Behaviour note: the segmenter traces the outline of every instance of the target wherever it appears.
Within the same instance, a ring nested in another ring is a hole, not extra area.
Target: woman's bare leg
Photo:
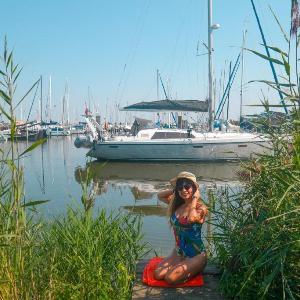
[[[177,254],[176,250],[174,249],[171,254],[171,255],[161,261],[154,272],[154,278],[158,280],[163,280],[165,276],[170,269],[175,266],[183,260],[183,258]]]
[[[206,265],[207,261],[207,257],[205,252],[202,252],[202,253],[191,258],[186,258],[179,262],[175,265],[173,263],[173,267],[168,270],[164,277],[165,281],[169,283],[170,284],[175,284],[184,282],[188,280],[197,274],[203,271]]]

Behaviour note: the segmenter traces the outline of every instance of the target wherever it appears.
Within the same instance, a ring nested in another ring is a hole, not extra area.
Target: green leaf
[[[291,87],[296,86],[296,84],[288,83],[277,83],[272,81],[262,80],[252,80],[247,83],[250,83],[259,82],[268,84],[273,85],[275,85],[285,87]]]
[[[13,81],[14,85],[16,81],[20,74],[23,69],[22,67],[18,72]]]
[[[0,112],[4,114],[8,120],[12,121],[12,119],[10,115],[9,116],[7,112],[6,114],[6,112],[2,107],[0,104]]]
[[[283,201],[287,195],[290,191],[290,190],[294,189],[297,185],[298,184],[297,182],[293,184],[288,187],[281,198],[278,202],[277,207],[276,205],[276,210],[278,210],[278,209],[281,205]]]
[[[276,86],[268,84],[269,86],[278,91],[286,96],[290,96],[290,94],[284,91]]]
[[[34,206],[38,205],[43,204],[50,201],[51,200],[35,200],[37,201],[33,201],[27,202],[21,206],[24,207]]]
[[[11,140],[14,140],[15,135],[16,131],[16,122],[14,116],[12,116],[11,125],[10,132],[11,130],[10,136]]]
[[[21,99],[14,108],[14,111],[20,104],[27,96],[32,90],[40,81],[40,79],[38,79],[33,85]],[[19,76],[20,72],[16,75]],[[15,79],[16,81],[16,78]]]
[[[276,104],[272,105],[274,104],[269,104],[268,107],[294,107],[294,105],[288,105],[284,104],[286,105],[279,104]],[[261,107],[265,107],[265,105],[261,104],[259,105],[258,103],[257,105],[253,104],[251,105],[244,105],[246,106]]]
[[[19,65],[18,64],[15,66],[14,67],[12,71],[12,73],[13,75],[16,71]]]
[[[10,97],[2,90],[0,90],[0,97],[3,98],[6,103],[10,105],[11,101]]]
[[[282,57],[284,64],[285,70],[287,75],[290,76],[290,66],[288,62],[285,58],[283,54],[282,53]]]
[[[47,139],[45,138],[43,139],[41,139],[35,142],[30,146],[23,152],[18,156],[20,157],[25,154],[31,151],[37,147],[38,146],[44,143]]]
[[[11,51],[8,58],[6,65],[6,69],[8,67],[12,59],[13,52]]]
[[[0,74],[4,76],[6,76],[6,74],[4,72],[0,70]]]
[[[284,63],[277,59],[271,58],[270,58],[267,56],[256,51],[249,49],[245,48],[245,50],[246,50],[253,53],[258,56],[264,59],[280,65],[284,65]]]
[[[284,57],[288,57],[288,54],[280,49],[281,48],[270,46],[265,46],[268,48],[280,54],[286,56]],[[264,44],[260,44],[263,46],[264,46]]]
[[[13,238],[19,236],[15,234],[3,234],[5,235],[0,235],[0,238]]]
[[[6,61],[7,55],[7,38],[5,35],[4,40],[4,61]]]
[[[261,80],[263,81],[260,82],[263,82],[272,88],[278,91],[284,95],[288,97],[290,96],[290,94],[286,92],[285,92],[281,89],[279,88],[281,87],[278,87],[272,84],[268,83],[268,81]]]
[[[272,14],[273,14],[274,17],[284,37],[287,43],[289,43],[289,39],[288,36],[280,23],[279,20],[274,12],[271,7],[270,5],[269,7],[270,9]]]
[[[287,97],[286,97],[282,100],[288,100],[294,102],[299,102],[300,101],[299,97],[295,96],[289,96]]]

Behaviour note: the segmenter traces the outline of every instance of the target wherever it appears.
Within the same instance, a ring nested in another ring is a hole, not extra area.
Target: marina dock
[[[142,274],[145,266],[148,260],[142,260],[137,264],[136,273],[136,281],[134,286],[133,291],[132,299],[138,300],[143,299],[161,299],[182,300],[186,299],[193,300],[193,299],[202,300],[210,299],[217,300],[221,300],[225,299],[222,295],[218,290],[218,284],[220,276],[220,272],[216,266],[209,263],[206,267],[203,273],[204,277],[204,285],[201,287],[170,288],[150,287],[143,284],[142,279]]]

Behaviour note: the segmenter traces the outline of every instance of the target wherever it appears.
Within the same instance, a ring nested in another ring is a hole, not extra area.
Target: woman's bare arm
[[[159,200],[167,204],[169,204],[172,199],[173,199],[174,195],[174,191],[172,189],[168,189],[166,190],[160,191],[157,195]]]
[[[202,224],[205,220],[205,216],[207,215],[208,211],[207,207],[203,202],[200,197],[200,192],[197,188],[197,190],[193,196],[193,198],[191,206],[192,210],[194,210],[193,213],[191,213],[192,218],[194,222],[197,222]]]

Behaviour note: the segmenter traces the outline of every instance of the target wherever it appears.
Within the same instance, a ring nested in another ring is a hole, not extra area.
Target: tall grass
[[[13,53],[9,52],[5,40],[3,55],[0,61],[0,111],[10,123],[11,129],[11,141],[7,152],[0,151],[0,274],[0,299],[130,299],[135,275],[135,268],[137,260],[142,256],[145,248],[141,241],[141,219],[137,216],[118,212],[107,214],[103,209],[97,212],[93,211],[95,200],[95,194],[89,186],[90,181],[89,174],[82,185],[81,207],[69,207],[67,214],[48,221],[41,219],[37,221],[33,211],[27,209],[42,204],[46,200],[26,201],[24,194],[23,170],[19,163],[23,155],[28,153],[45,141],[39,141],[33,144],[20,154],[14,139],[16,127],[15,109],[38,83],[34,84],[18,102],[15,98],[16,84],[21,71],[18,65],[14,65]]]
[[[223,270],[220,286],[226,296],[237,299],[300,299],[300,293],[300,192],[300,135],[299,86],[298,73],[295,77],[297,84],[291,83],[291,59],[286,57],[287,53],[273,46],[274,51],[279,55],[278,64],[284,67],[286,74],[286,83],[280,85],[290,109],[289,115],[284,122],[282,119],[281,130],[277,130],[268,124],[264,124],[268,136],[271,142],[273,150],[273,154],[260,156],[243,166],[241,178],[244,184],[244,189],[234,194],[225,193],[218,195],[218,209],[215,213],[214,222],[216,228],[214,236],[214,243],[217,259]],[[274,83],[265,81],[270,86],[278,90],[278,86]],[[269,103],[264,103],[265,109],[270,109]]]
[[[300,267],[299,259],[300,247],[300,202],[300,164],[294,162],[299,153],[299,133],[297,137],[298,141],[294,140],[294,150],[286,148],[274,156],[265,156],[260,158],[244,167],[244,177],[245,189],[239,193],[230,196],[226,193],[217,197],[219,206],[214,219],[217,230],[214,235],[214,243],[218,260],[224,271],[221,280],[221,287],[227,296],[239,299],[299,299]]]
[[[135,266],[144,246],[139,246],[140,236],[140,222],[138,217],[121,214],[108,214],[103,210],[95,217],[82,211],[74,210],[70,208],[67,215],[56,219],[45,226],[41,233],[39,246],[33,247],[35,259],[28,264],[27,271],[31,268],[35,276],[32,280],[28,278],[34,286],[30,290],[29,298],[39,295],[42,299],[46,298],[61,299],[130,299],[131,295],[133,282],[135,278]]]

